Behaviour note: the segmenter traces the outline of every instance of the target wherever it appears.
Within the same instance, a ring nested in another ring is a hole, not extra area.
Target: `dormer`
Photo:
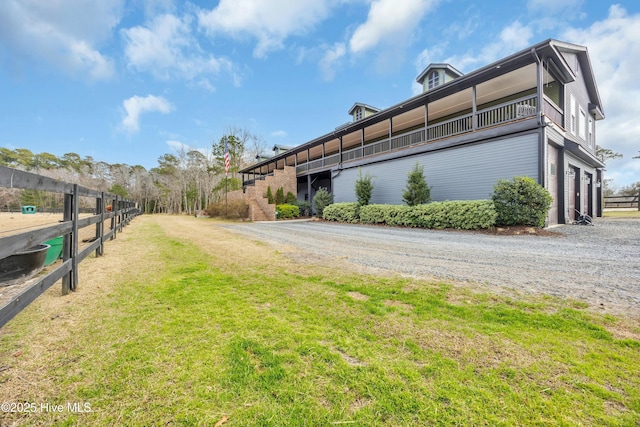
[[[290,149],[294,147],[279,144],[275,144],[273,148],[274,155],[276,155],[276,156],[283,152],[290,150]]]
[[[355,103],[349,111],[348,114],[353,116],[353,122],[355,122],[370,116],[379,112],[381,110],[366,104],[359,103]]]
[[[423,88],[423,93],[449,82],[464,75],[462,73],[450,65],[443,63],[432,63],[418,76],[416,80]]]

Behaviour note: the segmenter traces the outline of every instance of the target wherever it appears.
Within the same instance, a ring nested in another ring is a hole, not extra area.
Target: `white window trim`
[[[570,123],[569,125],[571,133],[575,135],[576,133],[577,120],[576,113],[576,104],[575,99],[573,95],[571,95],[570,100]]]
[[[580,138],[581,138],[585,141],[587,141],[586,130],[587,122],[586,118],[586,114],[582,108],[581,106],[579,109],[578,134]]]
[[[589,148],[593,149],[594,145],[594,121],[592,117],[589,117],[588,120],[587,138],[588,138],[587,142]]]

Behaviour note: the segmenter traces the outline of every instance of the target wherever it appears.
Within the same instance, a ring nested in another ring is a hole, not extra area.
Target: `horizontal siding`
[[[402,204],[402,193],[406,187],[408,174],[418,162],[424,169],[426,179],[430,188],[433,201],[488,199],[493,191],[493,187],[498,179],[509,178],[520,175],[538,179],[538,134],[534,133],[480,144],[470,145],[372,164],[356,168],[342,170],[333,180],[334,201],[338,202],[355,201],[355,183],[361,170],[363,175],[369,174],[373,177],[374,185],[372,203]]]

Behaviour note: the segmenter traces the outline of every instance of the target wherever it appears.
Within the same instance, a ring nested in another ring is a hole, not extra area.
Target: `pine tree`
[[[278,205],[284,204],[284,202],[285,200],[283,187],[279,187],[276,191],[275,198],[275,204]]]
[[[424,174],[424,167],[419,165],[417,162],[413,169],[408,175],[407,186],[403,194],[403,200],[408,206],[413,206],[426,203],[430,201],[430,189],[427,184]]]
[[[267,193],[266,197],[267,197],[269,205],[274,203],[274,199],[271,188],[269,185],[267,188]]]
[[[355,184],[355,190],[357,201],[359,206],[363,206],[368,205],[371,199],[374,186],[373,185],[372,177],[368,173],[363,177],[360,169],[359,172],[359,177]]]

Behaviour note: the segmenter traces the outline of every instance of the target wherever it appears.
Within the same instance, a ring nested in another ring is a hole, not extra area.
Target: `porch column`
[[[392,136],[393,130],[392,132],[393,126],[393,117],[390,117],[389,120],[389,139],[388,150],[391,150]]]
[[[342,134],[339,138],[339,164],[342,164],[342,153],[343,143]]]
[[[477,113],[477,95],[476,86],[475,84],[472,88],[472,131],[476,130],[478,126]]]
[[[311,209],[313,213],[314,208],[313,204],[313,200],[311,194],[311,178],[309,173],[307,171],[307,188],[308,202],[311,203]]]
[[[427,130],[428,122],[428,103],[425,103],[424,108],[425,111],[424,112],[425,130],[424,141],[427,142],[429,138],[428,135],[428,128]]]

